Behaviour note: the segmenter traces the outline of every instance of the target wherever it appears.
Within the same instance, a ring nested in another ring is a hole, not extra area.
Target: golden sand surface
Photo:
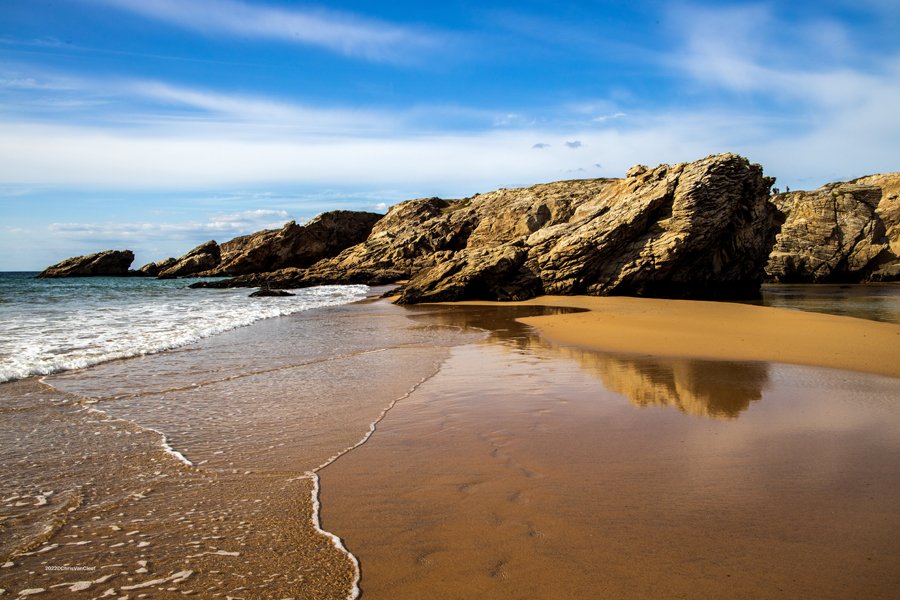
[[[550,341],[583,348],[632,354],[645,354],[736,361],[767,361],[836,368],[900,377],[900,325],[839,316],[725,302],[650,299],[624,297],[544,296],[522,302],[504,303],[510,305],[538,305],[581,309],[586,312],[528,317],[521,322],[534,326]],[[481,304],[473,302],[457,304]]]
[[[322,471],[322,525],[342,538],[361,564],[363,597],[397,600],[430,597],[465,598],[894,598],[900,586],[896,565],[900,563],[900,380],[871,374],[757,361],[769,351],[759,346],[751,361],[686,358],[685,353],[734,357],[739,346],[714,328],[716,304],[675,302],[676,317],[654,342],[690,336],[692,324],[703,331],[675,357],[651,356],[652,324],[667,320],[649,310],[662,304],[617,299],[597,304],[620,309],[602,316],[621,332],[644,331],[624,355],[590,349],[602,328],[588,318],[595,313],[526,316],[510,304],[414,306],[422,319],[452,327],[475,327],[490,332],[482,343],[457,346],[438,372],[388,413],[371,439]],[[817,321],[816,316],[722,304],[723,314],[779,318],[796,325]],[[557,325],[583,344],[577,347],[551,343],[520,322],[535,324],[552,339]],[[722,330],[754,331],[758,327],[721,320]],[[559,299],[557,306],[589,306],[585,299]],[[827,324],[849,323],[867,331],[864,321],[828,318]],[[877,346],[867,355],[897,351]],[[631,323],[622,322],[628,309],[637,316]],[[548,304],[557,299],[540,298],[527,304]],[[796,329],[781,336],[789,341],[800,334]]]

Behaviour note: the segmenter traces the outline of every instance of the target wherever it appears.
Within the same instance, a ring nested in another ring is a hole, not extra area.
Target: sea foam
[[[287,315],[311,309],[349,303],[364,298],[369,290],[366,286],[322,286],[294,291],[296,296],[273,298],[248,298],[248,290],[187,290],[184,281],[176,282],[128,278],[119,280],[106,278],[57,281],[19,279],[13,286],[8,279],[0,278],[0,296],[4,301],[0,306],[0,382],[82,368],[112,360],[150,354],[187,345],[216,334],[247,325],[263,319]]]

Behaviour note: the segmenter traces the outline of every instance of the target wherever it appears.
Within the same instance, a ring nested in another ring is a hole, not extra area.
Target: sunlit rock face
[[[867,176],[853,181],[828,184],[814,191],[793,192],[775,195],[772,201],[783,214],[785,222],[778,236],[766,269],[768,275],[775,281],[787,283],[851,283],[900,280],[900,173]]]
[[[102,252],[70,258],[48,267],[37,276],[41,278],[80,277],[93,276],[123,276],[129,274],[129,268],[134,259],[134,253],[130,250],[108,250]]]
[[[268,285],[288,288],[330,283],[357,283],[378,284],[408,280],[399,291],[401,303],[472,299],[505,300],[525,299],[542,294],[630,295],[687,298],[745,296],[757,293],[778,224],[776,208],[768,201],[772,179],[764,176],[760,167],[735,154],[720,154],[690,163],[631,168],[627,178],[563,181],[518,189],[503,189],[461,200],[419,199],[398,204],[373,228],[367,240],[307,269],[289,269],[262,276],[247,276],[214,286]]]

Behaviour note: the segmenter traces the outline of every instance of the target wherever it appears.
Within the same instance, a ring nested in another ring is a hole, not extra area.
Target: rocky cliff
[[[129,268],[134,259],[134,253],[130,250],[109,250],[88,255],[73,257],[51,266],[42,271],[37,277],[44,278],[73,277],[100,276],[123,276],[129,274]]]
[[[174,266],[178,261],[178,259],[170,257],[162,260],[144,265],[137,270],[136,274],[140,276],[151,277],[157,277],[162,272]]]
[[[229,276],[253,273],[262,273],[290,267],[307,267],[324,258],[332,257],[348,247],[360,243],[368,237],[374,224],[383,216],[376,213],[349,211],[330,211],[317,216],[304,225],[299,225],[292,221],[277,230],[267,230],[234,239],[221,245],[221,260],[216,266],[201,274],[203,276]]]
[[[774,281],[811,283],[888,281],[900,279],[900,173],[869,176],[851,181],[828,184],[814,191],[790,192],[773,196],[772,201],[784,215],[785,222],[778,236],[765,271]]]
[[[135,274],[165,278],[188,277],[216,277],[268,272],[289,267],[307,267],[324,258],[332,257],[341,251],[366,239],[375,223],[383,216],[376,213],[352,211],[330,211],[317,216],[304,225],[299,225],[294,221],[287,222],[281,229],[264,230],[235,238],[220,245],[213,240],[204,243],[179,258],[170,258],[142,266]]]
[[[171,278],[195,276],[199,273],[213,268],[220,263],[221,251],[216,241],[211,240],[196,247],[157,273],[157,277],[165,279]],[[169,261],[163,261],[164,265]]]
[[[763,176],[762,168],[735,154],[721,154],[691,163],[632,168],[625,179],[563,181],[520,189],[503,189],[461,200],[421,199],[398,204],[373,228],[367,240],[307,269],[290,268],[263,275],[249,275],[203,287],[266,285],[285,288],[331,283],[383,283],[409,279],[400,291],[400,303],[467,299],[522,299],[541,294],[625,294],[670,297],[726,297],[756,293],[777,226],[777,212],[768,200],[772,179]]]

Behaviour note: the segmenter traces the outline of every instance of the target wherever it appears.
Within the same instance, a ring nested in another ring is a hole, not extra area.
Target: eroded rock
[[[129,275],[129,268],[134,259],[134,253],[130,250],[109,250],[82,256],[73,257],[51,266],[42,271],[37,277],[44,278],[106,276],[124,276]]]
[[[777,211],[767,200],[773,179],[763,176],[762,168],[735,154],[721,154],[691,163],[631,169],[627,178],[564,181],[518,189],[503,189],[461,200],[419,199],[398,204],[374,227],[367,240],[306,269],[288,269],[209,284],[213,287],[260,285],[289,288],[332,283],[366,283],[372,285],[410,279],[400,290],[400,303],[467,299],[522,299],[545,293],[606,295],[623,294],[667,297],[718,297],[756,294],[777,226]]]
[[[229,276],[268,272],[291,267],[308,267],[322,259],[334,256],[347,247],[360,243],[368,237],[374,224],[383,216],[375,213],[352,211],[330,211],[317,216],[303,226],[291,221],[278,230],[266,230],[234,239],[221,245],[221,262],[201,276]]]
[[[171,278],[197,276],[198,274],[213,268],[219,264],[221,255],[219,245],[214,240],[210,240],[196,247],[183,256],[178,259],[170,266],[158,272],[157,277],[162,278]]]
[[[867,176],[853,181],[828,184],[814,191],[790,192],[773,196],[772,201],[784,215],[785,221],[767,264],[766,272],[774,280],[780,282],[823,283],[853,283],[877,281],[891,281],[900,279],[900,173]]]

